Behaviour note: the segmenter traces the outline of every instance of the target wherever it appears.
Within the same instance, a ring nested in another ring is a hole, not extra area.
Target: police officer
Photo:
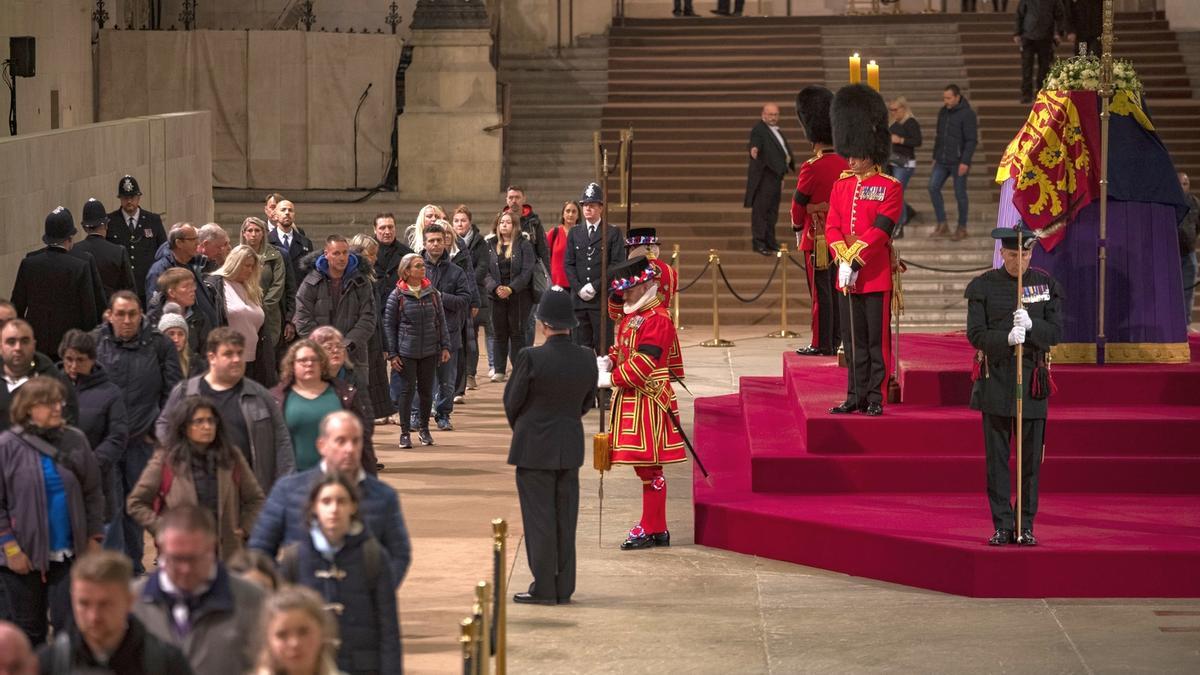
[[[30,253],[20,262],[11,296],[18,317],[25,319],[31,326],[37,343],[45,352],[56,353],[64,333],[73,328],[87,331],[99,324],[103,308],[96,304],[97,293],[93,286],[93,264],[91,260],[71,255],[72,239],[77,232],[72,215],[68,209],[60,206],[49,213],[45,219],[43,241],[46,247]]]
[[[1037,235],[1019,222],[1021,246],[1018,250],[1018,229],[997,227],[991,235],[1002,242],[1003,267],[982,274],[969,284],[964,294],[968,302],[967,337],[976,350],[977,375],[973,385],[969,407],[982,412],[987,468],[987,493],[995,531],[988,543],[996,547],[1015,542],[1029,547],[1037,544],[1032,527],[1038,506],[1038,474],[1042,456],[1049,390],[1047,356],[1051,347],[1059,341],[1062,328],[1061,308],[1062,296],[1058,283],[1041,270],[1028,267]],[[1021,523],[1019,536],[1015,536],[1015,519],[1010,497],[1009,461],[1016,414],[1016,348],[1023,343],[1022,418],[1023,449]],[[1022,300],[1018,306],[1018,291]]]
[[[600,356],[600,314],[603,308],[602,300],[605,283],[601,276],[601,226],[605,213],[604,196],[600,184],[590,183],[585,188],[579,202],[583,211],[583,219],[568,234],[564,265],[574,296],[574,310],[579,323],[574,335],[576,343],[591,348]],[[607,227],[607,265],[614,266],[626,259],[624,240],[618,228]],[[613,332],[612,321],[606,323],[606,344],[611,344]]]
[[[594,353],[571,342],[570,332],[577,324],[569,291],[550,291],[545,292],[535,314],[545,337],[544,345],[521,350],[504,391],[505,412],[513,432],[508,463],[516,466],[516,482],[521,508],[528,561],[534,580],[527,592],[515,594],[515,603],[560,604],[568,602],[575,589],[575,539],[579,500],[579,469],[583,461],[584,434],[581,417],[593,407],[598,370]]]
[[[74,245],[72,250],[90,253],[96,262],[104,295],[102,306],[106,308],[108,298],[118,290],[135,290],[129,253],[126,248],[107,240],[108,217],[102,203],[94,198],[90,198],[83,206],[81,224],[86,234],[83,240]]]
[[[119,209],[108,214],[107,240],[127,248],[131,264],[135,287],[143,307],[146,306],[147,295],[145,285],[145,278],[154,261],[159,247],[166,242],[166,233],[159,215],[140,208],[141,191],[137,181],[132,175],[126,175],[118,182],[118,195],[121,205]]]

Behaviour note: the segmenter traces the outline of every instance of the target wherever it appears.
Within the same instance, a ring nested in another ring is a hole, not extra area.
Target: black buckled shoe
[[[1018,544],[1022,546],[1033,547],[1038,545],[1037,540],[1030,529],[1024,529],[1016,540]]]
[[[829,414],[849,414],[857,412],[860,410],[859,406],[847,400],[828,410]]]
[[[636,535],[630,533],[625,541],[620,546],[620,550],[635,550],[649,548],[655,545],[652,536],[643,532],[642,534]]]
[[[670,547],[670,535],[669,531],[663,531],[663,532],[651,534],[650,536],[655,547]]]
[[[881,403],[873,402],[867,405],[862,412],[868,416],[881,416],[883,413],[883,407]]]
[[[988,541],[989,546],[1003,546],[1013,542],[1013,533],[1011,530],[1003,529],[997,529]]]
[[[804,356],[822,356],[827,354],[819,348],[811,345],[795,349],[795,353]]]
[[[399,437],[399,447],[402,449],[409,449],[413,448],[409,432],[402,432]]]
[[[429,446],[435,445],[433,439],[428,429],[420,429],[418,432],[418,437],[422,445]]]

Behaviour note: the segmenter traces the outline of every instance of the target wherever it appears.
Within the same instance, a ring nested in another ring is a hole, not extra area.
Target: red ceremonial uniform
[[[858,274],[842,302],[842,309],[859,319],[842,319],[843,345],[849,358],[852,350],[857,349],[854,359],[855,365],[848,369],[848,400],[860,405],[882,402],[891,368],[890,312],[892,283],[892,252],[891,235],[903,207],[902,187],[898,180],[876,170],[864,177],[848,171],[833,186],[825,233],[836,266],[847,262]],[[850,336],[850,331],[858,336],[856,343]]]
[[[815,231],[813,216],[806,211],[810,204],[828,203],[834,185],[848,168],[848,161],[833,151],[819,151],[816,155],[805,162],[800,168],[796,187],[791,206],[791,223],[794,231],[803,233],[800,244],[801,251],[810,251],[814,249],[816,235],[825,233]]]
[[[672,268],[670,264],[656,257],[649,257],[650,262],[658,271],[659,294],[662,299],[664,307],[669,310],[671,308],[673,300],[678,291],[678,273]]]
[[[842,156],[832,151],[818,150],[816,155],[805,162],[800,169],[791,207],[791,219],[793,230],[799,234],[799,247],[804,252],[805,268],[811,303],[811,348],[831,351],[836,346],[837,328],[837,310],[833,298],[833,280],[830,275],[828,250],[824,230],[825,218],[808,213],[809,206],[828,203],[834,185],[848,168],[848,163]]]
[[[903,205],[902,187],[897,179],[877,171],[864,178],[847,171],[835,184],[832,190],[825,234],[834,260],[848,262],[859,274],[851,293],[891,292],[892,287],[892,258],[891,233],[900,216]]]
[[[614,344],[611,348],[613,397],[610,413],[610,432],[613,464],[658,465],[686,460],[683,440],[672,420],[672,414],[678,417],[678,407],[667,369],[676,365],[671,363],[672,346],[678,343],[672,322],[660,300],[656,299],[635,313],[624,315],[617,329]]]

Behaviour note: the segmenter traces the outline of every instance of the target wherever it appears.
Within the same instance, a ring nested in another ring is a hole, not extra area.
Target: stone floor
[[[616,546],[640,512],[640,485],[629,470],[616,469],[605,477],[604,526],[601,534],[597,473],[586,466],[581,473],[581,508],[578,536],[578,589],[571,606],[551,607],[508,604],[508,663],[512,673],[574,673],[1019,672],[1200,672],[1200,600],[976,600],[904,587],[693,545],[688,465],[667,467],[672,548],[622,553]],[[400,594],[406,670],[411,673],[448,673],[461,669],[457,624],[470,611],[474,584],[491,576],[491,518],[508,519],[511,593],[530,583],[511,468],[505,464],[509,434],[499,401],[502,385],[483,383],[454,414],[457,431],[435,433],[436,446],[408,451],[383,450],[384,478],[399,490],[413,540],[414,563]],[[688,385],[696,396],[734,392],[739,375],[778,374],[781,351],[801,341],[760,338],[761,329],[740,329],[722,335],[737,342],[731,349],[707,349],[688,345],[710,336],[697,329],[682,333]],[[377,448],[393,448],[398,427],[386,426],[377,433]],[[679,391],[685,425],[690,427],[691,396]],[[988,523],[980,522],[980,536],[988,535]],[[595,413],[586,422],[589,431],[596,425]]]

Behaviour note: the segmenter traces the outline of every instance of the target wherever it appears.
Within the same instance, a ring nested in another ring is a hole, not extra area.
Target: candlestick
[[[873,59],[867,64],[867,72],[868,84],[878,92],[880,89],[879,67]]]
[[[858,53],[854,53],[849,59],[849,70],[850,78],[849,80],[851,84],[858,84],[861,80],[861,59]]]

